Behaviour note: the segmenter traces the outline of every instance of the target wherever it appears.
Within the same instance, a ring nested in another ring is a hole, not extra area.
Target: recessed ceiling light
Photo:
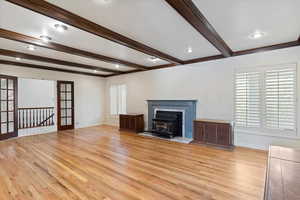
[[[44,35],[41,35],[40,38],[45,42],[50,42],[48,41],[52,40],[52,38],[48,36]]]
[[[27,48],[29,49],[27,50],[34,51],[35,50],[35,46],[31,45],[30,44]]]
[[[249,35],[249,38],[252,39],[258,39],[266,35],[266,33],[258,30]]]
[[[155,57],[150,57],[149,60],[150,61],[155,63],[156,62],[160,61],[160,59]]]
[[[119,66],[121,65],[117,64],[114,66],[118,69],[121,67]]]
[[[112,0],[94,0],[95,3],[100,4],[107,4],[111,3]]]
[[[188,53],[192,53],[193,52],[192,47],[189,47],[187,51]]]
[[[20,61],[22,59],[20,57],[16,57],[16,60]]]
[[[54,26],[57,31],[62,32],[66,31],[68,28],[68,27],[62,24],[55,24]]]

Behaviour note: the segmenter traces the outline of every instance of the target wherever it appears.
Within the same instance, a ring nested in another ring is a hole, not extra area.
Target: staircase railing
[[[32,108],[19,108],[18,111],[18,116],[19,120],[18,127],[20,129],[34,128],[39,127],[51,126],[54,125],[54,107],[36,107]]]

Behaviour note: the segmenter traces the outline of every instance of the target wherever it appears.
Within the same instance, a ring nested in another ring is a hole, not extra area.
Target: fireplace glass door
[[[165,111],[159,110],[155,113],[155,117],[156,118],[152,119],[152,132],[158,134],[162,136],[170,137],[171,138],[177,136],[182,137],[182,112],[172,111]]]

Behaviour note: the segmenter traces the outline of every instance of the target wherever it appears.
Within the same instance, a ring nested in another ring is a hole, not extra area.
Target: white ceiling
[[[102,0],[74,0],[70,1],[54,0],[46,0],[49,2],[65,9],[112,30],[163,52],[182,60],[187,60],[195,58],[210,56],[219,54],[219,52],[206,40],[170,6],[163,0],[111,0],[111,3],[105,4],[101,4]],[[194,52],[190,53],[187,52],[188,47],[192,47]]]
[[[68,26],[68,31],[62,33],[55,31],[54,24],[61,23],[53,19],[23,8],[13,4],[5,1],[1,1],[0,14],[0,26],[1,28],[9,30],[26,35],[38,38],[42,35],[47,35],[51,37],[52,41],[68,46],[96,53],[115,58],[121,59],[143,65],[148,66],[152,66],[166,64],[169,62],[161,61],[154,63],[148,60],[150,56],[102,38],[81,30],[74,27]]]
[[[221,53],[207,41],[180,15],[164,0],[49,0],[45,0],[50,3],[63,8],[107,28],[184,61],[209,56],[218,55]],[[216,0],[192,0],[228,45],[234,51],[243,50],[298,40],[300,33],[299,13],[300,0],[228,0],[224,1]],[[115,58],[150,67],[160,65],[168,64],[168,62],[161,60],[154,63],[149,60],[151,56],[118,44],[68,25],[68,31],[61,33],[55,30],[54,25],[61,22],[5,1],[0,1],[0,28],[5,29],[37,38],[41,35],[49,35],[54,42],[75,48]],[[34,51],[29,51],[26,44],[0,38],[0,48],[51,58],[107,68],[116,70],[115,65],[97,60],[39,47]],[[258,30],[265,32],[265,36],[256,40],[249,39],[248,35]],[[36,64],[74,69],[74,67],[60,66],[54,64],[31,61]],[[124,71],[134,70],[134,68],[121,66],[119,70]],[[187,48],[192,48],[193,52],[189,53]],[[80,69],[75,70],[86,71]],[[15,59],[6,57],[8,59]]]
[[[36,51],[31,51],[27,49],[28,45],[23,43],[10,40],[6,39],[0,38],[0,48],[4,48],[5,49],[24,53],[39,56],[56,59],[60,60],[69,61],[81,64],[91,65],[97,67],[104,67],[110,69],[116,70],[115,65],[96,60],[70,54],[57,51],[45,48],[40,47],[36,47]],[[133,69],[128,67],[122,66],[120,66],[119,70],[124,71],[132,70]]]
[[[296,41],[300,34],[300,11],[299,13],[300,4],[300,0],[227,0],[223,1],[217,0],[193,0],[193,1],[219,34],[234,51],[254,48],[287,42]],[[256,40],[252,40],[248,38],[249,35],[257,30],[259,30],[266,33],[265,37]]]

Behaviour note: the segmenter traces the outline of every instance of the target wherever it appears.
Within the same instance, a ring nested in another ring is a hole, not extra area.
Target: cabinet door
[[[206,123],[205,126],[205,142],[207,143],[216,144],[217,142],[217,124],[211,123]]]
[[[121,129],[126,127],[126,117],[122,115],[119,115],[119,126]]]
[[[124,116],[124,119],[125,123],[124,121],[125,126],[124,129],[130,129],[130,117],[126,116],[125,118]]]
[[[129,123],[129,127],[127,127],[131,130],[134,130],[135,128],[135,118],[133,117],[129,117],[128,120]]]
[[[224,124],[219,124],[217,128],[217,143],[221,145],[228,146],[230,145],[230,132],[231,130],[230,125]]]
[[[195,141],[199,141],[204,142],[204,128],[205,128],[203,123],[198,122],[194,122],[194,139]]]
[[[137,132],[143,132],[144,130],[144,123],[143,116],[139,116],[137,119],[136,123],[137,125]]]

